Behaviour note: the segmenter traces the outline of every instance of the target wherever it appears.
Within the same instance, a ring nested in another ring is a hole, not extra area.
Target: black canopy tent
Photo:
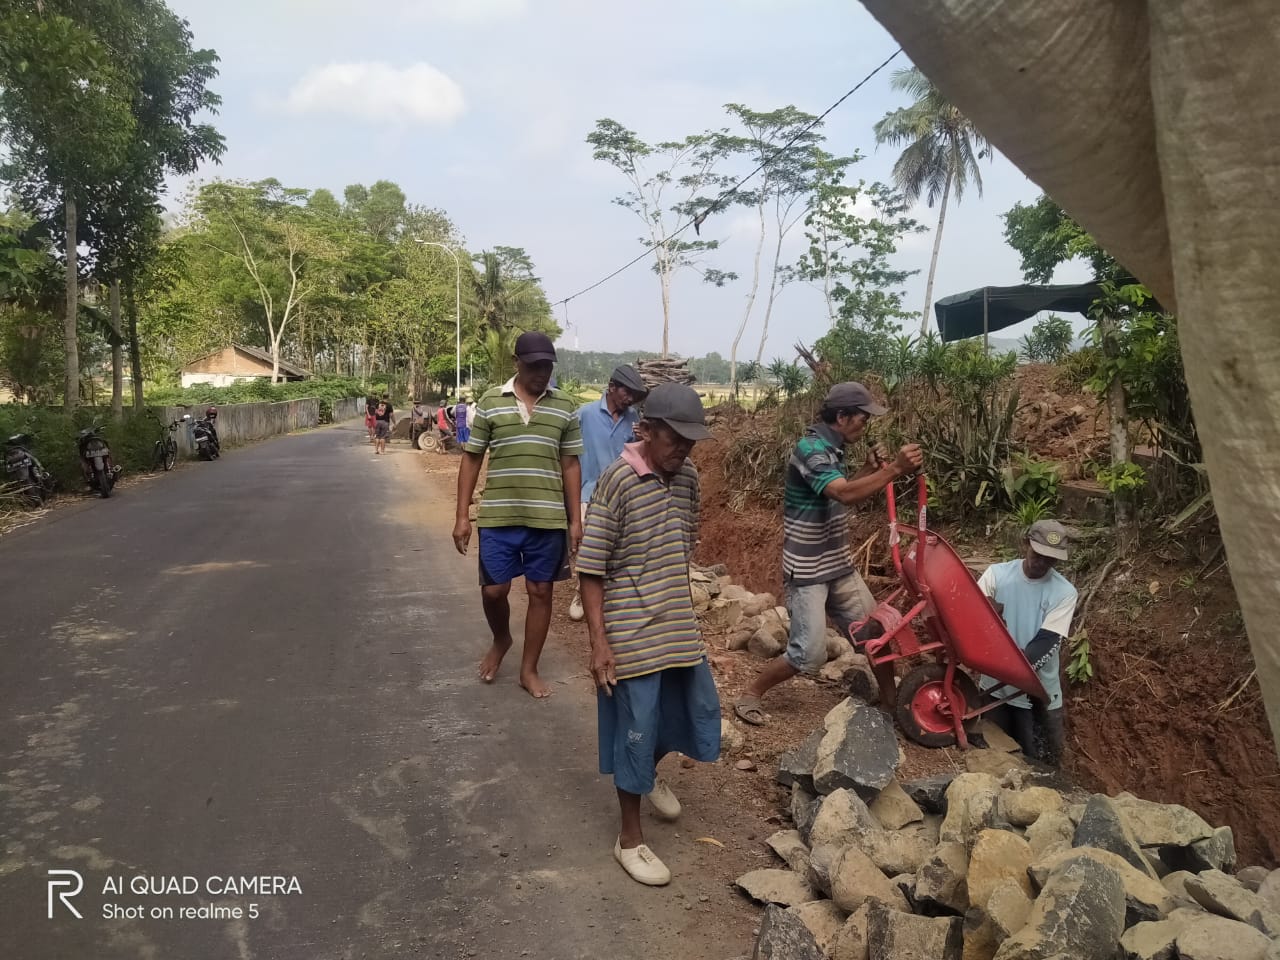
[[[990,286],[939,299],[934,305],[935,315],[942,340],[948,342],[984,335],[984,340],[988,334],[1016,324],[1042,311],[1049,310],[1087,314],[1088,307],[1101,295],[1098,283],[1091,281],[1083,284]]]

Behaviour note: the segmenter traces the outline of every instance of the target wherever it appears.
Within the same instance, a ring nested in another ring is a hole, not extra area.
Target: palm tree
[[[906,147],[894,165],[893,174],[897,186],[911,202],[924,196],[929,207],[939,202],[939,215],[926,289],[926,298],[922,322],[922,335],[928,332],[933,285],[948,201],[953,190],[958,202],[971,181],[980,196],[983,188],[977,160],[991,157],[990,143],[959,110],[945,100],[935,86],[917,67],[895,71],[891,85],[915,99],[911,105],[890,112],[874,126],[877,142]]]

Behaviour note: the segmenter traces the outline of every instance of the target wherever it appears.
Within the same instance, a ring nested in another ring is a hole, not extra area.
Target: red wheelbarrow
[[[909,738],[926,746],[969,746],[964,724],[1023,693],[1042,701],[1048,699],[1037,674],[1010,634],[992,602],[983,592],[949,542],[927,528],[927,483],[922,473],[918,477],[918,510],[916,526],[898,522],[894,485],[886,486],[892,556],[901,586],[875,608],[868,620],[849,626],[851,642],[866,655],[880,683],[882,700]],[[984,703],[975,683],[961,666],[1017,689],[1009,696]],[[894,691],[894,662],[924,656],[932,659],[911,669]],[[884,629],[880,636],[868,638],[875,621]],[[901,541],[904,536],[913,540],[904,558]]]

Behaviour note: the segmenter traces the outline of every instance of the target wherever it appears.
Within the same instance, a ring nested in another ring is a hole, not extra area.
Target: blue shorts
[[[530,582],[546,583],[569,578],[567,539],[567,531],[560,529],[551,530],[514,526],[504,527],[483,527],[479,529],[479,562],[480,582],[482,586],[506,584],[521,576]]]
[[[619,680],[610,695],[598,691],[599,772],[613,775],[617,789],[644,796],[654,789],[657,763],[667,752],[678,751],[695,760],[711,762],[719,758],[721,735],[720,701],[709,666],[705,659],[694,666],[670,668],[636,678]]]

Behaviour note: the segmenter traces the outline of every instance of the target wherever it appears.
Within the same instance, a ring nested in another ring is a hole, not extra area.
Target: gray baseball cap
[[[644,415],[647,419],[662,420],[684,439],[696,441],[711,439],[712,435],[705,423],[705,414],[699,395],[689,386],[676,383],[665,383],[654,387],[645,401]]]
[[[630,365],[624,364],[615,368],[610,377],[610,382],[615,382],[624,387],[636,395],[643,397],[648,393],[648,388],[638,371]]]
[[[874,416],[882,416],[888,412],[887,408],[877,402],[869,391],[863,384],[856,382],[844,382],[832,385],[824,401],[824,407],[831,409],[858,409]]]
[[[1068,559],[1070,550],[1070,536],[1068,530],[1060,523],[1054,520],[1038,520],[1028,530],[1027,536],[1033,550],[1042,556],[1062,560]]]

